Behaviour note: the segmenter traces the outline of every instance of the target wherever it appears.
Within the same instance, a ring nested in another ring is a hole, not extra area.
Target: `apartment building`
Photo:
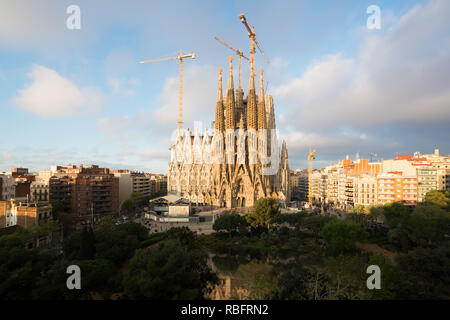
[[[330,170],[327,175],[327,199],[325,202],[337,204],[338,200],[338,193],[339,177],[337,169],[333,168],[333,170]]]
[[[350,208],[354,207],[355,191],[355,180],[358,178],[355,176],[347,176],[345,182],[345,204],[344,204],[346,208]]]
[[[39,171],[38,175],[36,175],[35,179],[36,180],[31,183],[30,188],[30,197],[31,201],[36,202],[48,202],[49,200],[49,194],[50,192],[49,187],[50,179],[52,175],[51,171]]]
[[[15,180],[12,176],[5,173],[0,173],[0,201],[3,200],[9,200],[14,198],[15,196]]]
[[[100,168],[96,165],[80,166],[69,165],[68,167],[59,167],[54,172],[49,183],[49,201],[58,200],[63,203],[68,214],[77,221],[87,221],[93,219],[95,222],[104,216],[118,214],[119,204],[119,179],[112,174],[107,168]]]
[[[408,176],[403,174],[403,172],[396,171],[392,172],[384,173],[377,176],[378,194],[378,198],[377,202],[381,204],[396,202],[401,202],[407,205],[413,205],[417,204],[417,180],[416,176],[412,175]]]
[[[369,175],[364,175],[357,177],[354,181],[354,194],[353,198],[355,206],[360,205],[368,206],[377,204],[378,200],[378,190],[377,177]]]
[[[298,193],[299,189],[299,174],[298,176],[295,172],[291,172],[290,175],[290,181],[291,193]]]
[[[48,220],[52,218],[52,209],[51,205],[47,204],[38,204],[29,202],[25,202],[13,200],[6,201],[0,201],[0,228],[5,228],[10,227],[16,225],[20,226],[26,229],[30,229],[40,223],[44,223]]]
[[[308,194],[309,190],[309,186],[308,171],[306,170],[302,170],[297,173],[299,177],[299,186],[298,188],[299,192],[299,196],[304,199],[307,199]]]
[[[322,190],[323,190],[322,185],[323,175],[321,171],[317,170],[313,170],[311,180],[311,193],[313,200],[318,201],[322,201],[324,197]]]
[[[151,177],[146,175],[146,174],[138,172],[132,172],[131,175],[133,186],[133,192],[137,192],[141,194],[143,198],[151,195],[155,193],[154,189],[155,187],[154,181],[151,180]]]
[[[428,167],[423,167],[417,168],[417,202],[421,202],[425,201],[425,197],[428,192],[434,190],[439,190],[438,173],[438,169],[431,165]]]

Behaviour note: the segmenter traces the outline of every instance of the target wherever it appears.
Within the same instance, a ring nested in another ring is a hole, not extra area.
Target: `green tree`
[[[373,205],[369,207],[369,215],[371,219],[371,220],[379,222],[384,222],[384,210],[382,205]]]
[[[277,199],[273,198],[261,198],[256,201],[255,206],[254,212],[246,216],[247,221],[252,227],[256,228],[260,227],[263,228],[270,229],[273,223],[279,215],[279,203]]]
[[[383,207],[385,220],[389,224],[389,229],[388,235],[391,241],[395,243],[399,242],[403,251],[407,251],[409,246],[407,225],[410,214],[407,207],[400,203],[393,203],[387,204]]]
[[[38,300],[84,300],[91,299],[90,293],[98,292],[104,299],[108,299],[112,293],[123,291],[122,284],[122,275],[112,262],[102,259],[94,260],[73,260],[75,261],[61,260],[56,262],[45,275],[38,280],[32,292],[33,299]],[[66,272],[68,265],[78,265],[81,270],[81,290],[68,290],[66,284],[68,275]]]
[[[216,219],[214,223],[213,228],[215,231],[221,231],[223,230],[229,233],[229,234],[231,238],[232,233],[242,229],[248,226],[248,224],[245,218],[245,217],[238,215],[240,214],[233,213],[231,214],[225,214]]]
[[[215,275],[211,270],[207,263],[207,256],[204,252],[196,250],[188,250],[177,240],[166,240],[158,244],[150,249],[138,250],[130,261],[129,270],[124,279],[123,283],[126,295],[132,299],[190,300],[197,299],[203,299],[205,294],[209,292],[211,284],[217,283],[217,279]]]
[[[366,270],[367,267],[365,258],[359,255],[345,255],[341,254],[336,257],[325,257],[325,271],[329,278],[327,285],[327,298],[332,299],[341,299],[348,300],[363,299],[366,289],[366,281],[367,277]]]
[[[393,202],[395,203],[386,204],[383,209],[384,209],[384,215],[387,222],[390,228],[395,228],[400,226],[404,226],[409,215],[408,208],[402,204],[397,202]]]
[[[278,274],[277,281],[277,290],[273,298],[279,300],[306,300],[311,299],[309,288],[308,284],[312,276],[308,270],[301,266],[296,264],[292,264],[283,268],[283,270]]]
[[[52,200],[54,201],[50,201],[50,203],[52,207],[52,214],[55,220],[59,218],[61,214],[65,212],[65,208],[63,203],[61,201],[57,200]]]
[[[24,231],[20,230],[12,234],[0,237],[0,300],[28,300],[32,299],[31,293],[37,281],[50,267],[57,257],[50,253],[41,253],[36,249],[26,249],[24,245],[28,237]]]
[[[356,205],[356,206],[348,211],[349,214],[367,214],[368,212],[368,210],[365,206],[361,205]]]
[[[333,220],[325,225],[322,231],[322,235],[328,242],[335,253],[340,253],[352,250],[355,248],[355,241],[362,241],[366,239],[368,235],[366,231],[359,225],[353,221]]]
[[[366,288],[365,293],[364,299],[379,300],[393,300],[397,298],[397,290],[399,286],[399,281],[402,276],[398,268],[392,264],[392,262],[385,256],[381,254],[374,254],[370,256],[367,266],[374,265],[378,266],[380,268],[381,276],[381,290],[370,290]]]
[[[128,234],[127,231],[118,228],[98,230],[95,232],[96,246],[96,259],[107,259],[119,266],[127,259],[133,256],[135,250],[142,246],[136,234]]]
[[[80,255],[80,259],[86,260],[93,259],[95,256],[95,239],[93,230],[90,228],[84,227],[81,233]]]
[[[45,222],[35,226],[32,229],[32,236],[36,238],[47,236],[51,234],[51,233],[60,229],[59,221],[55,220],[49,220]]]
[[[187,227],[173,227],[175,228],[171,228],[165,232],[165,238],[169,240],[174,239],[178,240],[181,244],[187,247],[191,247],[194,244],[195,240],[195,235],[193,231],[192,231]]]
[[[397,299],[443,299],[448,300],[450,297],[450,292],[448,286],[450,282],[450,248],[446,247],[436,248],[437,249],[423,248],[418,248],[405,254],[400,254],[397,258],[398,266],[401,272],[397,286]]]
[[[428,192],[425,197],[425,202],[428,204],[433,204],[445,210],[449,211],[450,209],[450,191],[438,190],[433,190],[429,192]]]
[[[112,216],[104,216],[100,221],[98,226],[98,230],[109,229],[115,228],[116,225],[115,224],[114,220]]]
[[[126,200],[122,203],[121,209],[126,212],[130,212],[135,208],[135,204],[134,200],[130,199]]]
[[[422,245],[427,245],[439,242],[445,239],[445,235],[450,233],[450,213],[435,204],[427,204],[423,205],[418,205],[408,219],[407,226],[409,238],[417,244]]]
[[[77,231],[73,233],[67,238],[63,240],[63,248],[64,256],[69,260],[71,260],[80,259],[80,255],[82,238],[81,231]]]
[[[304,218],[301,224],[303,227],[308,229],[312,231],[317,234],[319,234],[322,230],[325,225],[331,221],[335,220],[337,218],[333,217],[324,215],[314,215],[316,216],[311,216]]]
[[[115,226],[114,228],[118,230],[126,232],[129,235],[135,235],[139,241],[147,240],[148,236],[148,230],[142,224],[133,222],[128,222]]]

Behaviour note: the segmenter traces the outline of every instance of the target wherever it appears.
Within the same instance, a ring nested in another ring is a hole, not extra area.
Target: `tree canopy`
[[[328,241],[332,248],[335,253],[340,253],[354,249],[356,241],[362,241],[366,239],[368,234],[361,226],[356,223],[352,221],[338,220],[334,220],[327,223],[324,227],[322,232],[323,237]]]
[[[254,208],[254,212],[246,216],[248,222],[252,227],[256,228],[261,227],[261,228],[270,229],[279,214],[279,203],[277,199],[271,198],[261,198],[256,201]]]
[[[233,213],[231,214],[227,214],[223,215],[216,219],[214,223],[213,228],[215,231],[224,231],[228,232],[231,236],[232,233],[237,231],[248,226],[248,224],[245,218],[245,217],[238,215],[240,214]]]
[[[150,249],[138,250],[130,262],[129,271],[124,279],[124,287],[126,295],[132,299],[190,300],[197,299],[203,299],[204,295],[207,291],[210,283],[214,283],[217,280],[215,274],[211,270],[207,263],[207,255],[203,252],[196,250],[188,250],[177,240],[165,240]]]
[[[428,192],[425,197],[425,202],[429,204],[433,204],[445,210],[450,211],[450,191],[446,190],[447,191],[441,190],[433,190],[429,192]]]

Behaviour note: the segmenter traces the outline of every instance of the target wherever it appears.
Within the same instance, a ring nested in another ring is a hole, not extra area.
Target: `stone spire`
[[[241,112],[239,126],[240,129],[244,129],[244,117],[242,113]]]
[[[232,61],[233,59],[231,55],[229,58],[229,74],[227,92],[226,100],[225,105],[226,110],[225,123],[225,128],[228,129],[236,129],[235,106],[234,85],[233,81],[232,66]]]
[[[247,129],[257,129],[258,125],[257,116],[257,106],[255,89],[254,76],[255,76],[254,71],[254,56],[250,57],[250,73],[249,88],[247,100]]]
[[[219,74],[217,102],[216,105],[216,112],[214,125],[215,129],[220,131],[221,132],[225,131],[224,112],[223,96],[222,87],[222,68],[218,69]]]
[[[263,84],[263,68],[260,68],[260,75],[259,88],[258,103],[257,107],[258,121],[258,129],[267,129],[266,116],[265,104],[265,100]]]
[[[270,129],[274,129],[276,128],[274,110],[273,101],[273,97],[269,95],[266,95],[265,100],[266,111],[267,121],[267,128]]]

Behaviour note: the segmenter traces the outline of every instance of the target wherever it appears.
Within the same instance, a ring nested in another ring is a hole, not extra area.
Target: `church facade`
[[[257,199],[264,197],[272,197],[278,199],[281,205],[286,205],[290,198],[290,173],[287,148],[284,140],[280,148],[277,137],[273,101],[272,95],[264,94],[263,81],[263,70],[260,68],[259,94],[256,94],[253,56],[250,62],[250,77],[248,93],[246,99],[242,88],[234,88],[232,69],[232,57],[230,57],[228,81],[225,100],[222,88],[222,69],[219,69],[218,94],[217,98],[214,124],[210,133],[207,127],[202,133],[197,127],[194,131],[178,129],[175,142],[170,148],[171,156],[168,171],[168,192],[179,195],[195,204],[230,208],[241,207],[252,207]]]

